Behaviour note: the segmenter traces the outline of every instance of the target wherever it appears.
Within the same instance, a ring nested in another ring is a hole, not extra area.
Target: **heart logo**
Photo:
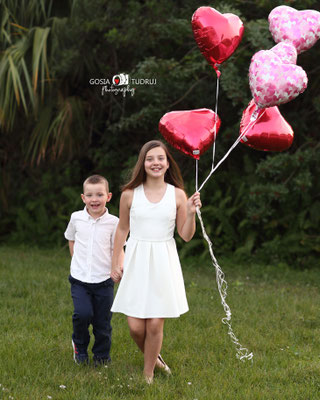
[[[165,114],[161,119],[159,123],[159,129],[164,138],[175,148],[196,159],[199,159],[202,154],[207,150],[214,141],[220,127],[221,122],[220,119],[212,110],[203,108],[201,109],[178,111],[173,111]]]
[[[282,116],[277,106],[263,109],[265,110],[260,110],[257,118],[255,121],[251,121],[251,115],[258,109],[255,103],[252,99],[247,108],[244,110],[240,124],[240,134],[244,135],[241,140],[242,143],[257,150],[268,151],[283,151],[289,148],[293,142],[294,134],[292,128]]]
[[[306,10],[300,11],[288,6],[278,6],[271,11],[268,18],[269,22],[269,29],[275,42],[278,43],[284,41],[290,42],[296,47],[298,54],[312,47],[320,37],[320,12],[313,10]]]
[[[279,56],[279,57],[283,63],[288,64],[296,64],[297,58],[297,51],[293,44],[286,42],[280,42],[275,46],[270,49],[272,51]]]
[[[120,82],[120,79],[118,78],[114,78],[114,81],[117,86]]]
[[[286,103],[292,100],[306,89],[308,81],[305,71],[299,66],[283,63],[279,56],[270,50],[261,50],[252,57],[249,72],[249,82],[251,91],[255,102],[260,108],[271,107],[280,104]]]
[[[192,16],[192,27],[195,39],[203,55],[212,66],[216,66],[216,64],[220,64],[232,55],[232,54],[238,46],[242,38],[244,31],[244,27],[242,22],[238,16],[230,13],[226,14],[222,14],[210,7],[199,7]]]

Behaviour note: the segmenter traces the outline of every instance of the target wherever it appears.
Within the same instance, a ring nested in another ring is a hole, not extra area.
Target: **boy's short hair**
[[[85,191],[85,185],[88,184],[94,184],[103,183],[105,184],[107,193],[109,193],[109,184],[106,178],[100,175],[96,175],[98,174],[90,176],[83,182],[83,191]]]

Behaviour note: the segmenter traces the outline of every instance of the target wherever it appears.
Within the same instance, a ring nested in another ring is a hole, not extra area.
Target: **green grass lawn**
[[[185,280],[190,311],[178,319],[166,320],[162,355],[173,371],[171,378],[157,372],[153,386],[147,386],[142,378],[143,359],[130,337],[124,315],[113,315],[113,329],[112,364],[108,367],[76,366],[72,360],[71,327],[72,306],[68,278],[70,260],[66,249],[56,250],[38,250],[23,248],[0,247],[0,399],[75,399],[79,400],[158,399],[222,400],[295,399],[320,399],[320,293],[320,270],[294,271],[282,264],[271,266],[255,265],[245,266],[233,265],[230,260],[219,260],[229,285],[227,302],[232,312],[232,327],[241,344],[254,353],[253,362],[240,362],[235,356],[235,348],[227,333],[227,327],[220,322],[224,315],[216,285],[214,271],[209,257],[200,268],[193,259],[183,263]]]

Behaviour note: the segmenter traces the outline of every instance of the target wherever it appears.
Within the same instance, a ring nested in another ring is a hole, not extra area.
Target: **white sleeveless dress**
[[[128,316],[139,318],[161,318],[176,317],[188,311],[188,306],[182,272],[174,238],[173,239],[176,217],[176,210],[175,187],[167,183],[166,193],[158,203],[152,203],[145,196],[143,184],[134,189],[132,205],[130,211],[130,236],[126,245],[123,276],[120,282],[111,311],[123,313]]]

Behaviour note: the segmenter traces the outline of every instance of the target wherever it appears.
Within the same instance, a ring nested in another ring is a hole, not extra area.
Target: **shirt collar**
[[[90,220],[90,219],[94,220],[94,219],[88,212],[86,208],[86,205],[84,208],[84,212],[87,219]],[[108,215],[108,210],[106,206],[105,209],[106,210],[104,214],[99,217],[100,218],[95,219],[96,221],[104,218]]]

